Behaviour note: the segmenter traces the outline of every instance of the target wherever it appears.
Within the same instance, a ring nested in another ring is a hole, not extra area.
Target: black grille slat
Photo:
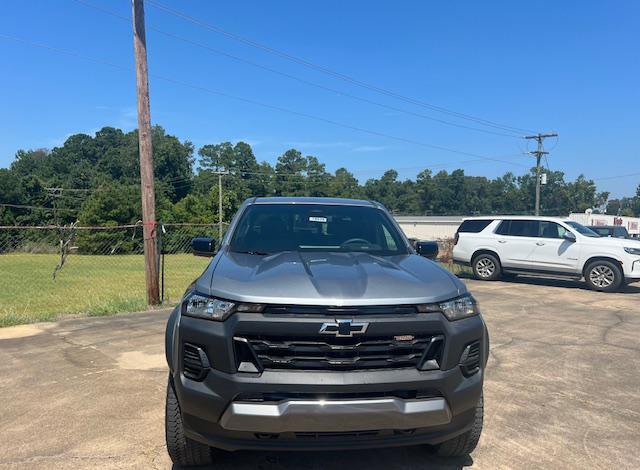
[[[405,340],[388,337],[355,337],[351,338],[331,337],[312,337],[297,339],[278,337],[257,336],[245,338],[252,348],[261,366],[266,369],[329,370],[350,370],[418,367],[433,337],[429,336],[420,336]]]
[[[258,355],[265,352],[281,354],[292,354],[296,355],[309,354],[320,356],[327,354],[325,353],[337,354],[343,351],[350,352],[354,354],[371,354],[403,352],[409,350],[418,349],[422,350],[428,342],[428,339],[415,341],[374,341],[352,345],[346,344],[331,344],[324,342],[303,342],[299,341],[291,342],[279,342],[260,340],[251,341],[252,346]]]

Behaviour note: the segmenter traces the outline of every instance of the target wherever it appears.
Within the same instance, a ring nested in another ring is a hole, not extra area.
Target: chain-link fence
[[[62,314],[84,313],[94,315],[146,309],[146,299],[142,224],[115,226],[85,227],[72,224],[64,226],[0,226],[0,327],[9,325],[57,318]],[[200,236],[219,238],[218,224],[159,224],[156,229],[161,296],[164,304],[171,305],[179,301],[187,286],[203,272],[209,262],[209,258],[192,256],[191,239]],[[457,273],[461,270],[452,264],[453,240],[438,240],[440,250],[439,261],[449,269]]]
[[[180,300],[187,286],[201,274],[208,264],[210,258],[197,257],[192,254],[191,241],[194,237],[204,236],[219,239],[219,224],[162,224],[158,226],[158,231],[160,278],[160,291],[164,303],[174,303]],[[222,232],[227,228],[224,224]]]
[[[57,318],[62,314],[83,313],[94,315],[144,309],[146,304],[142,225],[87,227],[74,225],[58,226],[0,227],[0,326]],[[165,304],[177,303],[186,288],[207,266],[210,259],[191,255],[191,239],[196,236],[207,236],[218,238],[218,224],[159,224],[157,228],[158,252],[158,264],[161,274],[160,287]]]

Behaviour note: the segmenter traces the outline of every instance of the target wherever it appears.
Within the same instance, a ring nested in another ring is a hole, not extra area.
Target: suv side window
[[[508,235],[512,236],[529,237],[538,237],[539,233],[539,221],[535,220],[511,220],[510,223]]]
[[[498,227],[495,232],[496,234],[501,235],[509,235],[510,226],[511,220],[503,220]]]
[[[539,237],[544,238],[559,239],[563,238],[567,230],[562,226],[554,222],[548,221],[540,221]]]
[[[493,220],[489,219],[484,219],[480,220],[477,219],[473,220],[464,220],[458,229],[458,233],[478,233],[484,230]]]
[[[628,233],[624,227],[615,227],[613,231],[614,231],[614,237],[625,237],[629,234]]]

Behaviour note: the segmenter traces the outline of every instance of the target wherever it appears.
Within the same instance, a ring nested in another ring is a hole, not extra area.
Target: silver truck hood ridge
[[[357,252],[346,253],[334,252],[284,252],[266,256],[235,253],[224,250],[216,258],[208,270],[210,281],[208,294],[227,299],[248,302],[284,304],[340,306],[355,305],[391,305],[421,303],[445,300],[466,292],[465,286],[454,276],[441,268],[433,262],[414,254],[383,257]]]

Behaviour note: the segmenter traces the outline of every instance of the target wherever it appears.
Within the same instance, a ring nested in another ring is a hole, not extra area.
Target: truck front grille
[[[410,336],[404,335],[400,337],[311,337],[297,339],[267,336],[243,337],[242,341],[249,345],[255,355],[259,369],[328,370],[391,369],[394,368],[417,368],[425,370],[439,369],[444,343],[444,336]]]

